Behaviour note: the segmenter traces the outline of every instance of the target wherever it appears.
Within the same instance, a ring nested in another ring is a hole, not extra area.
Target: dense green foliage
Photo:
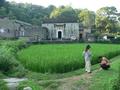
[[[6,83],[2,80],[0,78],[0,90],[8,90],[7,86],[5,85]]]
[[[3,48],[1,48],[0,51],[0,70],[4,72],[6,72],[10,70],[15,66],[18,64],[14,61],[17,61],[15,59],[10,53],[7,49]]]
[[[34,45],[26,49],[21,50],[18,54],[18,57],[21,62],[22,62],[25,67],[31,70],[39,72],[54,72],[61,73],[71,71],[79,68],[84,67],[84,62],[82,54],[83,50],[84,50],[85,44],[64,44],[56,45],[58,44],[55,44],[51,45]],[[105,44],[91,44],[92,48],[92,64],[98,63],[98,56],[102,56],[100,55],[107,56],[109,58],[113,57],[119,54],[120,54],[120,47],[119,45]]]
[[[71,21],[77,21],[78,18],[77,15],[74,9],[72,7],[68,6],[65,7],[65,6],[61,6],[61,7],[55,9],[51,12],[51,14],[50,14],[50,18],[59,19],[59,20],[62,19],[63,20],[69,21],[70,19]],[[72,20],[71,19],[72,19]]]
[[[99,9],[96,13],[87,9],[75,9],[70,6],[64,6],[56,7],[52,5],[45,7],[37,5],[27,4],[22,3],[8,2],[4,1],[6,0],[1,0],[0,5],[0,16],[7,16],[11,19],[16,19],[30,23],[36,25],[40,25],[45,21],[51,20],[51,19],[56,21],[54,22],[60,22],[58,21],[65,22],[73,22],[71,21],[82,23],[84,27],[89,28],[93,28],[99,31],[100,32],[106,32],[115,33],[120,31],[120,23],[118,22],[120,19],[119,15],[120,15],[116,8],[111,6],[112,7],[103,7]]]
[[[46,7],[36,5],[28,4],[19,3],[11,2],[7,2],[3,4],[1,2],[0,5],[1,3],[0,12],[0,16],[7,16],[11,19],[16,19],[30,23],[36,25],[41,25],[41,24],[43,20],[44,19],[48,18],[50,14],[55,7],[56,6],[51,5],[45,8]]]
[[[118,23],[117,20],[118,22],[117,16],[119,16],[118,13],[117,9],[114,7],[103,7],[99,9],[96,14],[96,26],[100,31],[101,32],[116,32],[117,31],[117,27],[120,26],[116,24]]]
[[[17,76],[20,77],[24,76],[25,72],[25,70],[23,66],[16,60],[16,55],[17,51],[18,51],[22,48],[26,47],[26,45],[24,41],[25,40],[19,40],[15,41],[1,41],[0,46],[1,44],[0,49],[0,71],[7,75]]]
[[[83,26],[89,28],[93,28],[95,25],[95,13],[92,11],[86,10],[88,9],[85,9],[81,10],[81,11],[78,16],[80,21],[82,22]]]

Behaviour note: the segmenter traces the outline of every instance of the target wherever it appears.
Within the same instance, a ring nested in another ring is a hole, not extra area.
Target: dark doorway
[[[47,41],[49,38],[49,32],[46,28],[46,37],[45,35]]]
[[[83,36],[81,32],[79,35],[79,39],[82,39],[82,35]]]
[[[60,31],[58,31],[58,39],[61,39],[62,37],[62,32]]]

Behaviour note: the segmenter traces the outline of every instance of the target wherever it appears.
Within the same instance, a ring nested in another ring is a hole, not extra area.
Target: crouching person
[[[101,57],[100,55],[99,59],[100,57],[100,65],[102,69],[107,70],[110,68],[110,64],[109,60],[105,57]]]

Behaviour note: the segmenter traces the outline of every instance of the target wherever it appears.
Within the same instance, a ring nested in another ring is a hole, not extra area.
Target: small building
[[[16,38],[25,37],[29,37],[29,38],[33,37],[37,35],[38,37],[40,34],[40,28],[36,26],[32,26],[31,24],[21,21],[17,20],[12,20],[6,17],[0,17],[0,37],[3,38]]]
[[[78,22],[69,20],[70,21],[66,21],[58,20],[60,21],[52,19],[48,19],[48,20],[43,21],[42,28],[43,34],[44,32],[43,36],[44,35],[42,39],[51,40],[87,40],[87,39],[89,35],[90,33],[91,35],[91,29],[86,29],[79,23]]]

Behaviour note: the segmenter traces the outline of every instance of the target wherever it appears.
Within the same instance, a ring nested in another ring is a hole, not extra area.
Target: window
[[[2,27],[0,30],[0,33],[4,33],[5,31]]]
[[[24,31],[20,31],[20,36],[24,36]]]
[[[10,31],[11,30],[7,29],[7,32],[10,33]]]
[[[25,35],[25,31],[23,26],[21,27],[20,28],[20,36],[24,36]]]

